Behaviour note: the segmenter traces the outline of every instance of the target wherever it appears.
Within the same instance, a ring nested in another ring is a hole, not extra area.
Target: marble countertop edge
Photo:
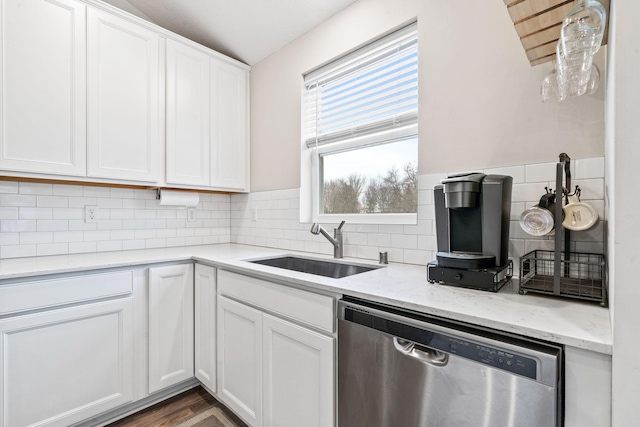
[[[500,292],[494,293],[427,283],[425,266],[402,264],[391,264],[375,270],[339,279],[328,278],[251,263],[248,260],[291,254],[310,258],[331,259],[330,256],[253,246],[233,244],[214,245],[40,257],[0,260],[0,279],[6,283],[44,275],[76,273],[91,270],[188,261],[193,260],[227,270],[277,282],[281,284],[311,289],[321,292],[356,297],[505,332],[553,342],[610,355],[612,351],[612,339],[609,310],[593,303],[534,294],[518,295],[516,282],[508,283]],[[345,259],[346,262],[379,266],[371,261],[359,259]]]

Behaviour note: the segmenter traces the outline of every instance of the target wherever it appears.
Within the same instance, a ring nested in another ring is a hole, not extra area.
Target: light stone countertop
[[[224,269],[290,285],[357,297],[401,307],[437,316],[602,353],[611,355],[612,341],[609,310],[596,303],[531,294],[518,295],[516,283],[509,283],[498,293],[473,290],[427,283],[426,266],[392,264],[376,270],[339,279],[335,279],[250,263],[244,260],[271,257],[286,254],[293,254],[311,258],[332,259],[321,255],[234,244],[215,245],[113,252],[0,260],[0,280],[31,278],[35,276],[158,263],[183,261],[192,259]],[[344,259],[357,264],[377,264],[357,259]]]

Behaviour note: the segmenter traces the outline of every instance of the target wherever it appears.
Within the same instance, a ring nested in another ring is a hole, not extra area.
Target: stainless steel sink
[[[283,257],[255,260],[251,260],[248,262],[311,274],[334,278],[341,278],[378,269],[379,267],[369,266],[338,262],[336,262],[291,256],[281,256]]]

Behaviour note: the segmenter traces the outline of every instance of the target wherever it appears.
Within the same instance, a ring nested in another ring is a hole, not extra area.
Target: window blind
[[[305,140],[308,147],[320,146],[360,136],[368,135],[417,123],[418,115],[418,63],[417,24],[412,24],[315,71],[305,76],[306,99],[305,104]]]

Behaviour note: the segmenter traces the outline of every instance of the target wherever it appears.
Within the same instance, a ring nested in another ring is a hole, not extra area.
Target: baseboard
[[[133,414],[163,401],[176,395],[196,387],[201,383],[194,378],[142,399],[91,418],[80,423],[74,424],[69,427],[101,427],[109,424]]]

